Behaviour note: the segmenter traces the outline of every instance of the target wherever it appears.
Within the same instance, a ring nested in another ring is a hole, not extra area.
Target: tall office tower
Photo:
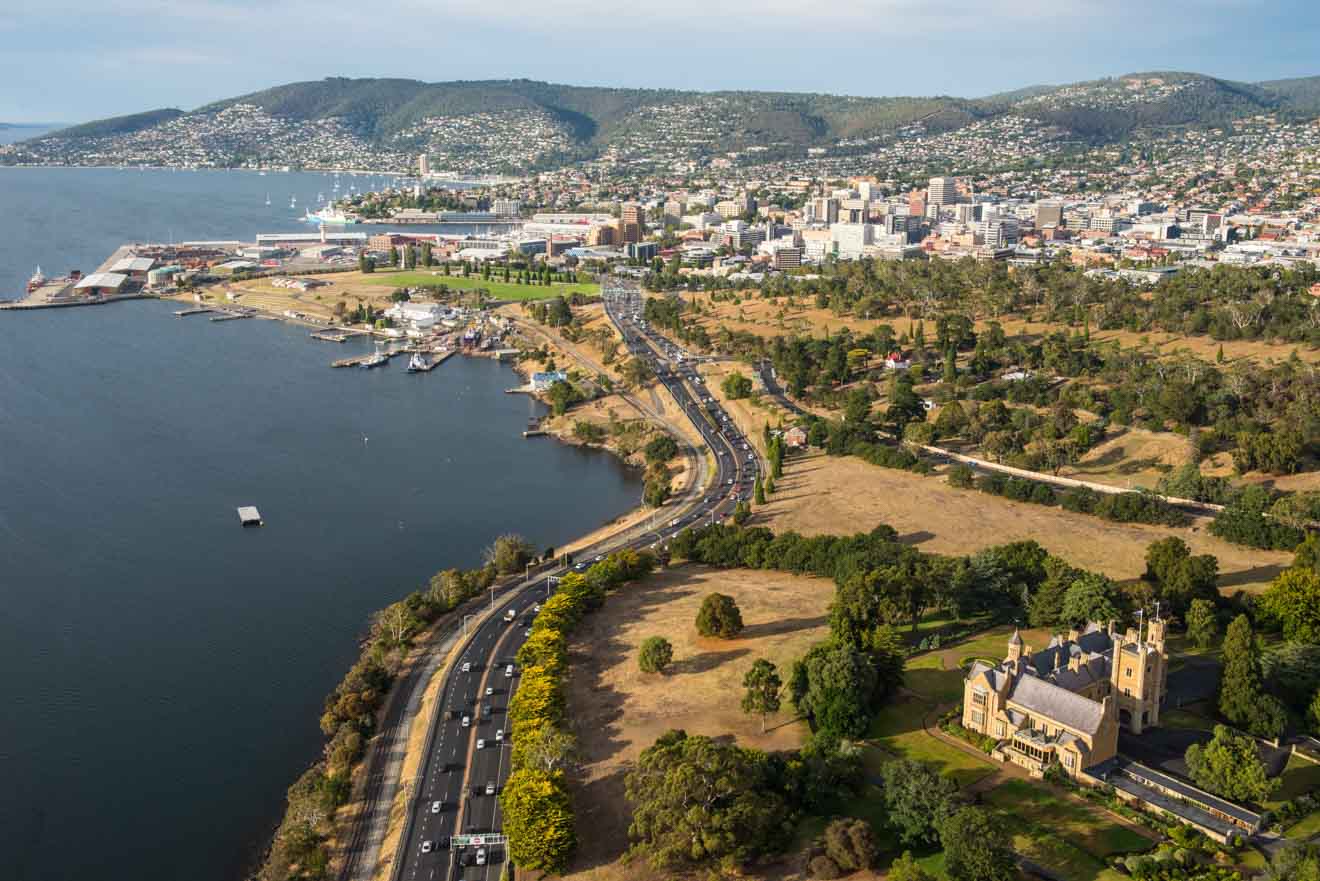
[[[423,153],[418,156],[418,170],[419,176],[426,177],[430,173],[429,164],[429,159],[427,155]]]
[[[1037,230],[1049,227],[1057,228],[1065,225],[1062,202],[1050,200],[1037,202],[1035,217],[1035,225]]]
[[[954,205],[959,201],[956,178],[950,177],[934,177],[929,180],[928,193],[928,200],[930,204],[947,205]]]

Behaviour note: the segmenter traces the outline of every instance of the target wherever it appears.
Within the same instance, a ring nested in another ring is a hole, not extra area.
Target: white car
[[[476,745],[476,749],[480,750],[485,748],[485,739],[478,738]]]
[[[422,854],[428,854],[432,852],[433,848],[433,842],[429,840],[422,841],[421,850]]]
[[[488,697],[492,696],[494,692],[493,687],[487,686],[485,690],[485,695]]]
[[[486,849],[483,847],[479,847],[476,853],[476,865],[485,865],[487,860]]]
[[[441,810],[442,806],[442,802],[437,800],[432,802],[431,809],[431,813],[438,814]]]
[[[506,666],[505,674],[506,678],[512,678],[514,674],[514,665],[510,664]]]
[[[494,782],[488,782],[485,788],[485,792],[487,796],[494,796],[496,787]]]
[[[462,727],[466,728],[470,727],[470,716],[464,715],[462,718]]]
[[[470,673],[472,666],[470,662],[464,662],[461,669],[463,673]]]
[[[504,733],[503,729],[497,729],[495,736],[496,743],[504,741],[503,740]]]

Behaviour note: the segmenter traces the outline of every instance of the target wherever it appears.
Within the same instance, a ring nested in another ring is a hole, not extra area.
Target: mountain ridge
[[[345,150],[398,165],[419,152],[431,152],[446,161],[464,147],[500,168],[544,168],[578,159],[645,152],[709,159],[722,153],[756,150],[770,155],[801,155],[801,150],[883,140],[907,129],[937,135],[987,121],[1014,117],[1073,140],[1094,143],[1116,142],[1139,130],[1194,126],[1220,126],[1239,118],[1275,113],[1291,121],[1320,117],[1320,75],[1249,84],[1191,72],[1152,71],[1059,85],[1037,85],[972,99],[946,95],[881,97],[745,90],[705,91],[574,86],[523,79],[430,82],[401,78],[332,78],[284,84],[206,104],[191,111],[166,108],[87,122],[21,142],[37,154],[58,150],[75,158],[94,146],[126,149],[149,142],[158,154],[173,140],[205,140],[207,161],[279,162],[299,137],[319,140],[323,154],[336,142]],[[532,144],[521,158],[501,151],[502,139],[520,138]]]

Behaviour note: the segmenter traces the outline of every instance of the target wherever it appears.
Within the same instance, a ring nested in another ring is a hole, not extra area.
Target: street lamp
[[[463,629],[463,635],[466,639],[468,632],[468,624],[469,620],[477,616],[469,614],[470,615],[464,615],[462,623]]]

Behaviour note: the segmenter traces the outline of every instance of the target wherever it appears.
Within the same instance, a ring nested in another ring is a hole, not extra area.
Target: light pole
[[[475,617],[475,615],[469,615],[464,615],[462,624],[463,626],[463,635],[466,639],[468,632],[468,624],[469,620]]]

